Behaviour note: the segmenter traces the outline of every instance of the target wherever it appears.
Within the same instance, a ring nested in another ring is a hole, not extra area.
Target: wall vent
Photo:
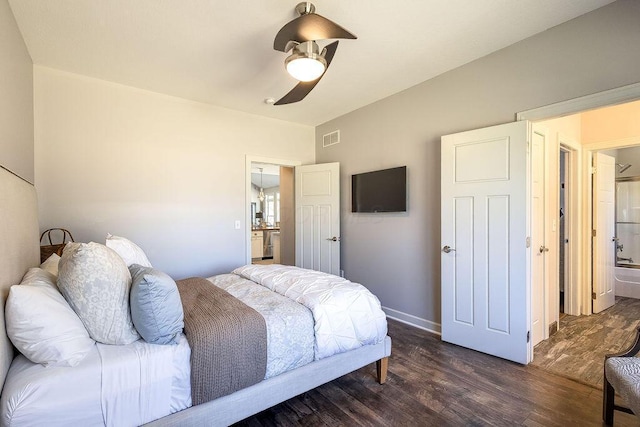
[[[323,148],[336,144],[340,142],[340,132],[341,131],[337,130],[330,133],[323,135]]]

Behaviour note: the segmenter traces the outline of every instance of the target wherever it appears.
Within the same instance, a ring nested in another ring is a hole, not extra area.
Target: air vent
[[[336,144],[340,142],[340,131],[336,130],[323,136],[323,148]]]

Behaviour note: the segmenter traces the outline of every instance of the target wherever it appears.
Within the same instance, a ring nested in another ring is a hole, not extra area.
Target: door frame
[[[251,231],[249,226],[251,219],[251,168],[252,163],[264,163],[282,166],[294,167],[302,165],[302,161],[297,160],[285,159],[270,158],[262,156],[246,155],[245,158],[245,220],[244,224],[245,242],[245,264],[251,264]]]
[[[582,247],[581,222],[581,196],[583,192],[581,186],[580,171],[582,148],[578,142],[559,133],[558,137],[559,149],[567,153],[568,157],[565,173],[566,177],[565,198],[568,214],[565,220],[565,238],[569,238],[569,244],[565,249],[565,260],[569,260],[564,285],[564,313],[571,315],[581,315],[580,292],[580,252]]]
[[[574,181],[578,188],[577,193],[577,204],[573,206],[574,198],[572,198],[572,212],[581,211],[582,215],[579,219],[579,223],[575,222],[577,231],[576,239],[578,250],[571,253],[570,261],[573,278],[571,295],[565,295],[565,307],[569,306],[572,310],[579,307],[579,313],[572,312],[567,314],[592,314],[591,301],[591,265],[593,261],[591,254],[591,245],[583,245],[583,239],[590,238],[592,228],[591,213],[591,172],[592,152],[603,149],[620,148],[640,144],[640,138],[628,138],[623,140],[613,141],[605,141],[587,144],[581,147],[577,171],[578,181]],[[640,100],[640,83],[636,83],[568,100],[533,109],[523,111],[516,114],[516,120],[540,121],[578,113],[593,109],[615,105]]]

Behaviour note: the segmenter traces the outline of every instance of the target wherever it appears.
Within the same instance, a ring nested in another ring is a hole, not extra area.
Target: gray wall
[[[33,114],[33,80],[32,61],[22,38],[7,0],[0,0],[0,165],[10,170],[16,174],[33,183],[34,179],[34,137]]]
[[[316,127],[316,159],[317,163],[337,161],[341,163],[342,221],[342,265],[347,278],[365,284],[378,296],[388,312],[425,327],[440,328],[440,137],[446,134],[513,121],[517,112],[633,83],[640,81],[640,1],[620,0],[616,2],[387,98]],[[408,212],[404,214],[351,214],[350,181],[351,174],[400,165],[408,166]],[[337,129],[341,130],[341,143],[322,149],[322,135]]]

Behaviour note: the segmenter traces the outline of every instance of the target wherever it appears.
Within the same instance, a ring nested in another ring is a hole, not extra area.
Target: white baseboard
[[[424,319],[399,311],[383,306],[382,308],[388,318],[393,319],[417,328],[422,329],[435,334],[441,335],[441,324],[437,323]]]

